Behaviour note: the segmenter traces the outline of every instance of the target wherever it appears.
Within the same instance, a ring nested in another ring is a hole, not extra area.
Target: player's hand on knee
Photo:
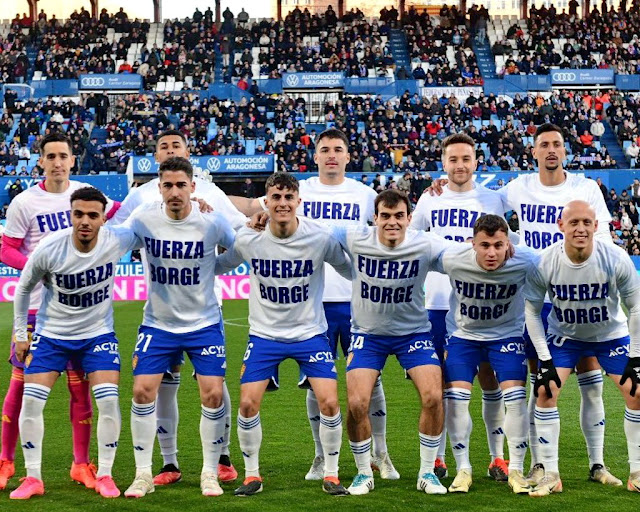
[[[200,212],[205,213],[210,213],[214,211],[214,208],[210,205],[203,199],[201,199],[196,197],[192,197],[191,200],[196,202],[199,204],[199,208]]]
[[[537,372],[534,387],[534,393],[537,398],[538,394],[538,390],[542,385],[545,389],[546,397],[549,398],[553,397],[550,384],[554,381],[559,389],[561,386],[561,382],[553,362],[552,359],[545,361],[540,361],[540,365]]]
[[[256,231],[263,231],[269,218],[269,212],[263,211],[253,214],[247,224],[247,226]]]
[[[630,396],[635,396],[639,384],[640,386],[640,357],[633,357],[629,358],[628,362],[622,375],[620,381],[621,386],[629,379],[631,382]]]
[[[441,178],[433,181],[431,185],[424,191],[427,192],[432,196],[440,196],[443,192],[443,187],[448,183],[448,179]]]

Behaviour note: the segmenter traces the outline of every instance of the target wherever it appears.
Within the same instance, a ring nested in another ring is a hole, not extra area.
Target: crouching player
[[[418,490],[430,494],[443,494],[447,492],[433,472],[443,424],[442,383],[440,363],[432,341],[428,313],[425,309],[423,284],[428,271],[434,270],[438,258],[448,243],[437,235],[414,230],[407,231],[411,218],[409,201],[405,194],[394,190],[388,190],[378,195],[375,201],[375,227],[334,228],[334,234],[351,257],[353,278],[352,309],[352,332],[347,365],[347,385],[349,406],[348,427],[351,448],[359,471],[348,490],[350,494],[359,495],[366,494],[374,488],[370,449],[371,443],[371,428],[368,411],[374,385],[389,355],[395,355],[410,376],[419,393],[422,405],[419,422],[420,467],[417,485]]]
[[[342,437],[342,421],[338,401],[336,368],[326,332],[327,326],[322,303],[325,261],[346,277],[350,277],[350,265],[338,242],[331,235],[330,229],[315,221],[295,216],[300,202],[298,180],[286,173],[274,173],[266,182],[266,203],[271,218],[263,232],[257,232],[249,228],[242,228],[238,233],[232,250],[218,258],[216,272],[221,273],[234,268],[245,260],[251,269],[249,307],[249,338],[241,373],[241,393],[238,420],[238,438],[245,464],[245,481],[234,493],[239,496],[250,496],[262,491],[263,487],[259,469],[259,452],[262,440],[262,429],[260,421],[260,405],[269,380],[283,360],[291,358],[296,360],[307,377],[317,398],[320,410],[320,436],[325,464],[324,468],[323,491],[333,495],[348,494],[338,479],[338,463]]]
[[[570,201],[562,212],[558,225],[565,238],[542,251],[537,268],[528,276],[525,292],[526,302],[526,324],[540,360],[540,364],[534,388],[536,394],[535,421],[541,459],[546,473],[539,484],[530,492],[530,496],[545,496],[563,490],[558,468],[558,445],[560,426],[557,402],[560,391],[580,357],[597,357],[599,363],[619,388],[625,400],[624,428],[627,440],[630,474],[627,486],[630,491],[640,492],[640,394],[636,391],[640,380],[640,281],[633,262],[621,248],[594,238],[598,225],[594,209],[586,201]],[[552,303],[546,340],[540,314],[546,292]],[[628,321],[621,306],[621,301],[630,312]]]
[[[106,198],[97,189],[86,187],[76,190],[71,196],[71,228],[51,235],[39,244],[24,269],[17,288],[14,309],[16,355],[25,365],[25,384],[19,425],[27,476],[19,487],[11,493],[10,499],[27,499],[44,493],[41,471],[44,430],[43,410],[52,387],[70,360],[80,365],[88,375],[99,412],[97,430],[98,452],[98,468],[95,490],[104,497],[111,498],[121,495],[111,476],[121,426],[118,393],[120,362],[117,340],[113,331],[112,295],[116,265],[121,256],[138,245],[138,240],[130,230],[101,228],[105,221]],[[40,281],[44,282],[44,297],[37,314],[37,331],[30,343],[27,332],[27,317],[30,293]]]
[[[474,227],[472,245],[460,244],[449,249],[442,256],[440,270],[448,275],[452,286],[449,311],[446,318],[448,331],[451,335],[447,342],[445,369],[446,388],[445,396],[449,401],[447,425],[458,474],[449,488],[449,492],[468,492],[472,482],[472,471],[469,455],[469,448],[472,423],[469,412],[472,384],[481,362],[489,361],[495,372],[503,394],[506,410],[504,427],[510,454],[508,482],[514,493],[529,493],[530,487],[523,474],[523,463],[527,448],[528,420],[525,385],[527,372],[523,339],[524,313],[524,297],[522,292],[527,273],[534,268],[536,261],[535,253],[527,247],[518,247],[513,257],[506,259],[510,249],[507,224],[501,216],[487,215],[478,219]]]

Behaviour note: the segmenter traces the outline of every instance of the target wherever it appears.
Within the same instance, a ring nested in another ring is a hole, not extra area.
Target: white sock
[[[485,425],[489,449],[492,463],[497,458],[504,459],[504,432],[505,410],[502,391],[500,388],[492,391],[482,391],[482,414]]]
[[[640,411],[636,410],[632,410],[625,406],[624,428],[627,441],[629,462],[630,466],[630,473],[634,473],[640,470]]]
[[[531,469],[536,464],[540,462],[538,437],[537,436],[535,418],[536,397],[534,391],[534,387],[536,379],[536,373],[530,373],[530,384],[528,406],[527,410],[529,423],[529,446],[531,458],[530,465]]]
[[[226,379],[223,383],[223,402],[225,410],[225,427],[222,447],[221,454],[229,456],[230,454],[229,446],[230,442],[231,426],[231,417],[232,411],[231,400],[226,381]]]
[[[509,470],[514,470],[523,471],[524,458],[526,454],[528,444],[527,440],[528,432],[528,418],[526,398],[526,388],[523,386],[513,386],[503,391],[504,402],[506,409],[504,428],[509,449]]]
[[[445,464],[446,451],[447,431],[446,424],[447,420],[446,420],[448,412],[448,400],[443,398],[444,421],[442,433],[440,439],[437,455],[437,458],[441,460]]]
[[[323,451],[319,433],[320,425],[320,411],[317,399],[312,389],[308,389],[306,397],[307,413],[315,446],[315,457],[323,457]]]
[[[239,445],[244,457],[245,471],[245,477],[254,476],[260,476],[259,471],[259,453],[262,440],[262,430],[259,413],[252,417],[246,418],[238,414],[237,421],[237,428]]]
[[[203,450],[203,463],[202,472],[212,472],[217,475],[218,467],[222,446],[224,441],[225,421],[225,417],[226,413],[224,403],[219,408],[209,408],[201,405],[200,433]]]
[[[338,477],[338,469],[339,455],[342,442],[342,432],[343,430],[341,414],[339,410],[336,415],[330,417],[326,416],[321,413],[320,418],[320,426],[319,433],[323,449],[323,453],[325,462],[325,469],[324,476],[329,477],[331,476]]]
[[[379,456],[388,451],[386,441],[386,417],[387,413],[386,404],[386,400],[380,375],[378,376],[372,392],[369,410],[374,456]]]
[[[132,438],[134,449],[134,455],[136,466],[136,476],[141,475],[151,476],[152,470],[153,449],[155,433],[155,428],[157,424],[155,401],[148,404],[139,404],[132,400],[131,417],[131,424]]]
[[[537,461],[544,465],[545,471],[558,473],[558,446],[560,430],[560,420],[557,407],[543,408],[536,406],[534,413],[539,446],[538,450],[540,459]]]
[[[97,431],[98,455],[98,466],[97,477],[110,476],[114,462],[121,430],[121,416],[119,404],[119,392],[118,385],[114,384],[99,384],[92,387],[98,410]]]
[[[177,399],[177,395],[180,384],[180,372],[173,372],[172,377],[164,376],[160,385],[156,401],[157,419],[157,432],[158,442],[163,459],[164,465],[172,464],[178,467],[177,454],[177,437],[179,418],[179,412]]]
[[[373,472],[371,468],[371,446],[372,440],[369,438],[363,441],[349,441],[350,447],[353,454],[358,472],[366,475],[373,476]]]
[[[469,411],[469,406],[471,395],[471,391],[461,388],[450,388],[445,391],[445,396],[448,401],[448,407],[447,426],[449,438],[451,443],[452,451],[456,461],[457,470],[466,469],[470,469],[471,465],[469,457],[469,448],[470,436],[472,428],[472,420]]]
[[[51,389],[45,386],[34,384],[25,384],[23,393],[22,406],[19,418],[19,424],[21,443],[23,451],[26,471],[28,477],[33,477],[42,480],[41,472],[42,456],[42,445],[44,434],[44,422],[43,411]]]
[[[603,376],[601,370],[594,370],[578,375],[578,382],[581,395],[580,418],[580,423],[582,431],[586,441],[589,460],[589,467],[598,464],[604,465],[605,412],[602,395],[603,391]]]
[[[432,436],[419,432],[420,450],[420,470],[419,474],[421,475],[425,473],[433,473],[434,469],[435,461],[440,443],[441,435]]]

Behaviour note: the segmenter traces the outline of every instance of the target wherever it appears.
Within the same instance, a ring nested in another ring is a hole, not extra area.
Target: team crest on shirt
[[[30,353],[29,353],[26,358],[24,363],[27,368],[29,367],[33,359],[33,355]]]
[[[137,366],[138,362],[138,355],[136,354],[135,353],[132,359],[132,369],[135,370]]]
[[[246,369],[246,365],[243,363],[240,370],[240,378],[242,378],[244,374]]]
[[[350,352],[348,355],[346,363],[347,367],[349,366],[353,358],[353,352]]]

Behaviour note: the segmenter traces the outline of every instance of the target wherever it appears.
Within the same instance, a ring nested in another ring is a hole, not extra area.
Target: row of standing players
[[[503,213],[504,209],[501,205],[503,199],[499,199],[500,205],[496,204],[490,205],[479,203],[479,200],[488,198],[489,191],[477,185],[473,185],[472,174],[475,167],[475,160],[473,150],[473,143],[466,140],[462,136],[457,139],[452,139],[445,153],[444,162],[450,181],[445,189],[445,193],[441,197],[442,204],[439,208],[436,206],[429,206],[429,203],[437,203],[438,199],[425,196],[421,199],[414,217],[413,221],[416,227],[421,228],[428,227],[435,232],[442,231],[446,226],[450,230],[443,233],[448,237],[455,239],[459,237],[466,239],[469,235],[469,228],[473,229],[473,222],[482,214],[490,213],[494,211],[497,213]],[[316,197],[311,187],[305,187],[301,184],[301,195],[303,199],[303,213],[310,213],[313,217],[313,212],[319,212],[315,217],[322,217],[322,212],[329,212],[329,216],[335,221],[334,224],[338,224],[361,223],[371,217],[371,213],[365,207],[367,203],[367,199],[360,200],[356,199],[359,193],[369,194],[370,190],[363,187],[361,188],[365,190],[358,189],[359,185],[344,178],[344,170],[348,161],[348,153],[346,150],[346,141],[341,138],[339,133],[333,133],[329,132],[326,137],[320,137],[319,142],[324,140],[325,144],[319,144],[317,157],[320,168],[320,179],[316,180],[307,180],[311,186],[315,186],[316,190]],[[155,322],[169,328],[164,331],[176,332],[176,326],[166,325],[162,324],[161,318],[165,312],[160,313],[157,309],[152,307],[148,304],[140,334],[134,357],[134,363],[139,370],[136,376],[136,382],[134,389],[134,405],[132,415],[132,428],[134,432],[134,445],[136,449],[136,461],[138,468],[136,480],[130,489],[130,495],[141,495],[153,489],[153,484],[150,480],[150,449],[153,444],[153,434],[151,435],[151,446],[144,446],[135,441],[136,435],[134,423],[138,422],[141,430],[154,433],[155,422],[151,423],[137,420],[150,416],[155,416],[154,403],[154,399],[162,377],[162,373],[157,367],[145,368],[145,362],[149,358],[142,357],[145,346],[157,347],[156,342],[152,343],[150,342],[155,336],[155,340],[161,340],[163,329],[159,329],[159,333],[154,331],[152,326],[150,330],[145,331],[144,329]],[[547,231],[526,229],[526,221],[521,220],[523,226],[525,241],[532,242],[527,245],[535,245],[534,240],[545,240],[545,234],[549,232],[549,224],[556,222],[552,211],[555,210],[558,214],[564,204],[576,197],[589,198],[602,197],[597,195],[593,195],[591,188],[595,188],[596,192],[600,192],[595,187],[591,187],[591,182],[583,180],[562,171],[561,165],[563,148],[562,143],[561,136],[558,130],[552,129],[540,132],[537,142],[540,142],[536,146],[539,150],[539,164],[542,159],[546,166],[543,171],[541,166],[540,180],[536,179],[524,187],[530,194],[535,192],[531,186],[537,183],[539,187],[545,187],[543,182],[554,176],[560,186],[555,188],[556,193],[559,189],[566,189],[561,191],[564,195],[564,200],[554,203],[558,206],[540,205],[540,194],[538,197],[537,202],[525,203],[525,207],[519,208],[510,207],[522,213],[525,219],[528,217],[533,225],[536,221],[542,224],[546,221],[547,227]],[[406,345],[409,341],[405,339],[400,341],[400,345],[396,346],[389,346],[389,340],[383,341],[375,339],[376,334],[386,335],[387,338],[398,332],[396,328],[392,333],[386,332],[379,326],[372,328],[373,334],[373,338],[367,337],[370,326],[366,325],[370,322],[365,322],[365,325],[358,326],[356,319],[354,322],[354,336],[349,359],[348,385],[350,400],[351,404],[352,393],[362,395],[357,402],[361,404],[367,402],[375,383],[378,372],[383,364],[387,354],[380,360],[380,350],[389,352],[399,354],[400,347],[404,347],[408,346],[413,348],[412,352],[416,351],[416,347],[425,347],[419,352],[428,352],[434,348],[434,345],[423,332],[421,333],[417,331],[411,334],[420,334],[425,339],[413,339],[414,344]],[[245,482],[237,492],[241,494],[252,494],[262,489],[262,485],[257,469],[257,464],[256,440],[261,438],[261,433],[257,436],[257,430],[259,430],[259,414],[257,413],[256,406],[259,402],[263,391],[262,385],[266,386],[267,379],[263,372],[251,373],[247,376],[247,370],[243,376],[243,387],[242,391],[240,413],[238,421],[239,427],[238,433],[241,446],[245,455],[245,466],[247,469],[247,478]],[[437,410],[427,410],[427,404],[433,403],[433,397],[424,397],[425,392],[420,392],[423,397],[423,413],[421,417],[420,432],[421,456],[421,467],[420,476],[418,482],[418,488],[427,492],[442,492],[443,488],[436,479],[432,479],[435,456],[435,451],[440,443],[442,419],[442,414],[438,415]],[[320,445],[327,444],[335,445],[336,439],[340,439],[336,435],[339,430],[341,433],[341,422],[337,402],[337,398],[332,400],[335,394],[332,388],[335,384],[335,380],[330,378],[330,375],[320,373],[320,374],[313,375],[314,368],[308,366],[307,372],[311,378],[310,381],[315,389],[319,404],[320,410],[320,422],[319,431]],[[352,446],[358,467],[359,474],[350,488],[351,494],[362,494],[363,489],[369,490],[373,485],[373,481],[368,473],[370,472],[370,461],[367,457],[369,453],[370,443],[367,436],[368,428],[367,414],[362,414],[363,408],[350,408],[350,420],[349,430],[352,441]],[[360,297],[374,303],[381,303],[386,304],[393,309],[393,313],[396,314],[403,309],[401,303],[411,303],[415,305],[415,300],[410,300],[411,292],[405,289],[401,294],[398,294],[399,287],[394,291],[390,292],[383,286],[368,285],[366,281],[362,281],[357,289],[363,292]],[[221,261],[229,260],[235,263],[240,260],[233,260],[232,257],[239,253],[245,258],[256,262],[252,272],[252,281],[258,274],[265,276],[274,275],[273,273],[283,272],[290,277],[297,272],[304,274],[304,265],[292,269],[291,264],[285,271],[284,267],[279,269],[277,263],[275,269],[271,267],[274,265],[272,260],[256,257],[252,258],[247,257],[247,254],[242,252],[241,246],[241,241],[245,238],[256,235],[244,233],[243,237],[239,236],[232,251],[218,260]],[[194,361],[201,389],[207,386],[202,381],[210,380],[206,377],[211,377],[211,388],[206,388],[210,391],[212,402],[207,402],[204,398],[207,394],[203,392],[203,418],[214,420],[224,414],[224,405],[217,407],[208,407],[208,405],[218,405],[221,400],[222,391],[221,381],[219,386],[215,385],[216,379],[221,380],[219,376],[211,375],[207,375],[207,370],[203,368],[199,369],[195,360]],[[252,289],[256,289],[254,293],[259,293],[258,290],[262,293],[263,302],[280,303],[298,303],[306,300],[303,295],[310,293],[308,289],[306,291],[303,289],[296,290],[270,285],[259,286],[257,282],[252,282]],[[329,447],[328,452],[326,446],[321,446],[321,451],[324,455],[324,461],[319,461],[320,453],[314,462],[324,462],[324,489],[332,493],[339,494],[344,490],[337,480],[337,453]],[[260,341],[256,343],[249,342],[249,349],[247,350],[245,366],[250,367],[255,367],[249,364],[252,360],[252,355],[257,354],[258,360],[264,363],[266,357],[269,361],[268,354],[263,353],[268,344],[269,337],[273,337],[273,327],[271,327],[269,333],[266,338],[262,338],[255,333],[260,333],[260,329],[255,327],[251,317],[257,316],[252,312],[257,306],[250,299],[250,322],[253,334],[252,335],[257,337]],[[452,444],[458,465],[458,475],[451,486],[450,490],[468,490],[471,482],[470,474],[470,466],[465,460],[464,453],[456,453],[456,446],[466,444],[464,443],[453,443],[453,437],[450,431],[450,437],[452,437]],[[398,212],[378,211],[376,218],[379,236],[383,236],[382,233],[386,233],[404,237],[404,230],[397,225]],[[288,194],[281,193],[277,193],[278,197],[267,201],[272,205],[279,201],[283,204],[279,207],[273,205],[272,214],[272,226],[287,224],[282,220],[279,224],[279,216],[290,217],[292,212],[291,201],[295,202],[295,198],[291,198]],[[464,391],[468,394],[470,388],[469,377],[464,371],[459,378],[457,377],[449,384],[455,384],[448,388],[447,393],[449,395],[447,402],[465,402]],[[147,252],[161,258],[162,251],[170,250],[160,243],[159,245],[154,242],[162,242],[162,238],[155,238],[152,236],[145,236],[146,244],[145,248]],[[153,265],[150,260],[151,279],[154,282],[167,284],[166,280],[171,278],[172,273],[171,269],[164,270],[161,265],[155,268],[155,275]],[[171,187],[167,186],[166,196],[162,188],[168,214],[173,205],[176,209],[182,204],[179,199],[179,194],[175,195],[168,188],[178,190],[179,188],[175,181]],[[605,481],[605,483],[611,483],[614,478],[604,469],[604,465],[599,462],[594,462],[592,466],[592,476]],[[558,471],[547,471],[548,474],[543,474],[538,480],[538,488],[542,483],[542,488],[537,490],[538,493],[545,491],[551,492],[558,489],[558,482],[551,485],[549,483],[552,479],[548,478],[549,474],[552,475]],[[510,390],[507,402],[507,417],[509,414],[509,402],[513,402],[517,398],[521,404],[525,402],[519,399],[524,392],[524,381],[520,382],[520,379],[509,379],[512,380],[518,380],[517,384],[522,384],[521,389],[516,389]],[[350,243],[354,243],[350,239],[356,232],[351,231],[342,233],[339,230],[333,235],[343,239],[343,247],[348,248]],[[519,488],[521,493],[524,487],[528,493],[528,484],[523,477],[518,482],[512,477],[509,482],[517,493]],[[95,394],[97,386],[104,386],[98,388],[99,393],[106,396],[114,392],[113,388],[108,388],[108,383],[93,384]],[[50,389],[50,386],[40,384],[41,388],[33,388],[31,395],[40,395],[30,397],[42,401],[44,388]],[[191,281],[184,284],[192,284],[196,276],[192,273],[188,276],[183,272],[174,272],[173,274],[175,279],[186,279]],[[414,373],[420,370],[429,369],[433,370],[433,368],[428,368],[429,363],[424,361],[416,366],[410,366],[409,370],[409,374]],[[394,279],[403,278],[402,270],[396,267],[387,279]],[[414,381],[420,390],[420,385],[429,380],[425,375],[419,375]],[[216,488],[211,491],[211,482],[203,481],[203,492],[209,489],[209,494],[214,494],[218,492]],[[110,471],[110,467],[99,468],[98,476],[98,480],[109,475],[101,474]],[[172,138],[179,140],[174,140],[176,148],[180,147],[185,148],[183,141],[177,135]],[[151,218],[153,214],[159,213],[150,206],[143,218]],[[358,355],[368,353],[371,357],[371,351],[376,354],[376,346],[379,350],[377,356],[372,359],[368,359],[364,356],[358,357]],[[39,331],[40,336],[38,341],[37,348],[41,350],[45,348],[46,344],[42,345],[42,339],[44,335]],[[509,467],[510,472],[517,476],[522,473],[522,468],[518,469]],[[180,247],[180,257],[188,258],[186,247]],[[339,192],[346,192],[347,197],[345,202],[339,202]],[[308,339],[304,335],[309,333],[301,332],[294,336],[297,340]],[[284,333],[280,336],[275,336],[282,341],[293,341],[287,338],[288,333]],[[286,230],[276,238],[289,238],[293,233],[287,234]],[[363,268],[365,268],[369,265],[375,265],[375,259],[371,259],[372,262],[362,262]],[[411,269],[404,269],[405,277],[417,277],[411,274]],[[553,469],[553,461],[547,457],[544,459],[548,466]],[[311,323],[317,327],[324,325],[318,319],[316,314],[315,322]],[[329,356],[325,356],[324,361],[328,363],[332,363],[331,352],[329,352]],[[393,254],[385,254],[387,260],[397,257],[397,252]],[[281,188],[275,187],[276,191],[287,190],[295,187],[287,187],[283,185]],[[220,345],[217,345],[217,354],[224,353],[224,345],[220,351]],[[470,319],[476,313],[472,313],[474,305],[469,307]],[[287,261],[299,262],[298,260],[287,255]],[[521,202],[524,198],[523,194],[515,192]],[[360,234],[365,238],[370,235],[366,230]],[[218,240],[225,240],[219,233],[210,235],[219,237]],[[189,324],[191,332],[197,323],[190,322]],[[39,354],[32,346],[31,356]],[[213,467],[210,460],[206,464],[208,470]],[[476,206],[463,203],[466,201],[476,202]],[[26,482],[21,486],[25,491],[29,487]],[[404,211],[405,219],[408,219],[408,207]],[[45,372],[42,370],[33,372],[34,376]],[[425,326],[429,326],[426,320],[421,325],[423,331]],[[305,246],[308,252],[309,237],[307,237]],[[208,473],[216,473],[213,469],[212,471],[203,471],[203,476]],[[597,446],[595,450],[589,450],[595,452],[594,460],[597,460]],[[169,172],[168,174],[173,176],[182,172]],[[340,263],[335,260],[338,256],[334,255],[334,261],[340,268]],[[598,217],[602,218],[602,210],[598,210]],[[560,138],[560,146],[552,139],[557,139]],[[386,211],[388,205],[383,201],[383,207]],[[212,432],[214,440],[219,432]],[[161,221],[162,216],[160,213],[160,218],[156,218],[156,223]],[[492,361],[495,366],[500,364],[500,361]],[[497,377],[500,378],[500,371],[496,368]],[[369,275],[372,271],[374,276],[376,271],[369,268]],[[479,356],[478,363],[486,358]],[[154,198],[158,198],[158,193],[154,191]],[[327,193],[330,193],[330,201],[327,201]],[[479,306],[475,306],[478,311],[484,309]],[[600,207],[595,201],[590,204]],[[304,222],[300,226],[307,226],[308,222]],[[425,251],[433,255],[433,248],[429,251]],[[448,219],[448,222],[439,222],[443,219]],[[256,244],[249,244],[245,247],[252,247]],[[452,347],[450,345],[449,350],[451,358]],[[554,159],[556,163],[555,168],[552,168]],[[377,274],[384,273],[384,270],[379,270]],[[475,372],[472,372],[470,378],[472,380]],[[25,457],[27,453],[33,453],[25,449]],[[174,258],[176,249],[174,245],[173,250]],[[30,441],[22,444],[35,444]],[[20,487],[15,493],[19,496]],[[387,473],[388,476],[396,476],[396,474],[392,474]],[[138,452],[145,452],[143,457],[137,455],[143,455]],[[25,355],[24,348],[21,351],[23,356]],[[214,207],[219,208],[213,200]],[[383,221],[387,219],[386,228]],[[427,289],[429,290],[429,281],[427,281]],[[465,306],[462,302],[459,309]],[[219,393],[212,391],[218,388]],[[511,446],[510,442],[510,452],[514,451]],[[518,261],[517,256],[512,261]],[[496,264],[493,259],[490,264]],[[441,289],[438,286],[431,289]],[[438,361],[436,356],[432,361]],[[117,397],[117,387],[114,395]],[[100,400],[97,401],[100,410]],[[336,183],[331,184],[332,178]],[[440,375],[439,369],[435,374]],[[166,181],[167,180],[163,180],[163,188]],[[27,380],[28,384],[34,384],[29,382],[29,377]],[[367,464],[363,464],[363,460],[367,461]],[[158,358],[159,360],[164,361],[164,358]],[[538,418],[536,414],[535,418],[537,423]],[[148,455],[148,464],[145,463]],[[492,198],[495,202],[496,195]],[[604,210],[604,215],[607,215],[606,210]],[[92,231],[87,227],[87,232]],[[507,202],[509,194],[507,190]],[[289,201],[289,207],[287,207],[287,201]],[[423,264],[422,269],[427,268]],[[365,336],[357,336],[362,333]],[[433,376],[435,372],[429,372]],[[32,386],[26,386],[31,390]],[[458,415],[463,414],[459,410]],[[97,436],[100,436],[100,428]],[[321,443],[324,437],[325,443]],[[33,477],[36,480],[41,481],[40,479]],[[559,167],[560,173],[556,172]],[[324,385],[329,383],[328,388]],[[28,471],[33,468],[27,467]],[[544,171],[550,173],[545,175]],[[353,430],[351,427],[352,423],[354,426]],[[230,241],[227,239],[227,246]],[[316,353],[323,353],[322,350]],[[442,407],[441,399],[440,402],[440,407]],[[159,143],[159,148],[163,145]],[[389,205],[394,201],[389,201]],[[518,346],[516,342],[513,346]],[[413,358],[419,354],[414,354]],[[27,375],[31,372],[27,370]],[[24,400],[26,405],[28,400]],[[25,435],[23,431],[23,441]],[[421,227],[420,222],[424,223]],[[486,301],[487,297],[482,298]],[[150,309],[155,311],[148,312]],[[419,320],[420,316],[415,317]],[[401,364],[403,361],[400,356]],[[257,382],[257,389],[251,389],[256,387]],[[89,301],[98,299],[89,299]],[[386,301],[384,297],[389,298]],[[357,309],[354,304],[354,310]],[[460,435],[459,432],[454,435]],[[257,446],[259,449],[259,440]],[[339,443],[337,451],[339,452]],[[390,463],[387,456],[387,462]],[[138,464],[140,458],[141,464]],[[44,250],[40,251],[45,254]],[[356,295],[353,296],[355,301]],[[459,379],[462,384],[458,383]],[[325,205],[329,202],[329,206]],[[466,229],[466,233],[462,232]],[[35,262],[32,266],[36,266]],[[253,294],[251,298],[255,298]],[[440,383],[439,379],[436,383]],[[504,380],[501,384],[505,384]],[[465,383],[469,384],[465,387]],[[203,431],[201,424],[201,432]],[[364,435],[365,439],[361,439]],[[141,461],[144,457],[145,461]],[[468,474],[468,478],[464,477]],[[355,250],[352,246],[352,251]],[[293,211],[295,214],[295,207]],[[632,411],[635,409],[628,409]]]

